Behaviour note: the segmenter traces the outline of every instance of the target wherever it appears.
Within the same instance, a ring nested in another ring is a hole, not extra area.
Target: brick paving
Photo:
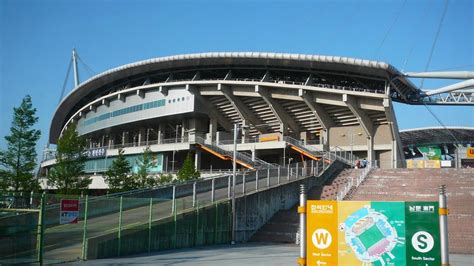
[[[438,187],[443,184],[447,186],[447,194],[448,208],[450,212],[448,217],[449,239],[449,247],[450,253],[465,254],[474,254],[474,169],[377,169],[372,171],[368,178],[351,196],[351,200],[390,201],[438,201]]]

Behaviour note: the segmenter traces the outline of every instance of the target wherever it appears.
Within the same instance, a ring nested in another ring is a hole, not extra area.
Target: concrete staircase
[[[449,237],[449,247],[450,253],[469,254],[474,254],[474,169],[374,169],[369,175],[359,188],[347,197],[353,200],[390,201],[438,201],[438,187],[442,184],[447,185],[447,196],[448,206],[450,213],[448,217]]]
[[[253,235],[249,241],[250,242],[261,242],[284,243],[296,243],[296,233],[298,229],[299,225],[299,217],[297,213],[297,206],[295,206],[288,210],[281,210],[274,214],[272,218]]]
[[[254,242],[292,243],[296,243],[296,235],[299,225],[299,217],[297,213],[297,204],[290,209],[278,211],[270,220],[255,233],[249,241]],[[346,169],[330,178],[323,186],[312,188],[308,193],[308,199],[325,199],[330,200],[335,199],[338,187],[343,185],[351,177],[356,177],[360,170],[354,169]]]
[[[308,192],[308,199],[313,200],[336,200],[337,194],[340,188],[341,188],[352,178],[356,178],[362,173],[362,169],[345,169],[337,176],[332,180],[328,182],[321,188],[316,187],[312,189]]]

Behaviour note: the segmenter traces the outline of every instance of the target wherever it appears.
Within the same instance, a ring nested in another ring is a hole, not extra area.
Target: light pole
[[[235,197],[236,177],[236,166],[237,146],[237,138],[239,126],[236,122],[234,125],[233,147],[233,165],[232,186],[232,237],[231,244],[235,244],[236,218],[236,204]],[[246,128],[246,126],[242,124],[240,127],[242,129]]]
[[[176,150],[173,150],[172,166],[172,172],[174,172],[174,171],[175,167],[174,169],[175,163],[175,156]]]
[[[234,127],[233,148],[233,175],[232,194],[232,238],[231,245],[235,244],[235,240],[236,222],[236,209],[235,196],[236,176],[236,166],[237,140],[237,135],[238,125],[234,123]]]

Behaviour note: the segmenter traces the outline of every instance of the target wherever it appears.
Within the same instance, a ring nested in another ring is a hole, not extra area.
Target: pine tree
[[[39,189],[38,181],[35,178],[33,172],[36,166],[36,160],[37,154],[35,149],[36,143],[39,139],[41,134],[40,130],[33,129],[34,124],[38,122],[38,117],[35,116],[37,108],[33,108],[31,98],[28,94],[23,99],[21,104],[18,108],[14,108],[13,120],[10,129],[11,134],[5,137],[7,144],[7,149],[4,151],[0,151],[0,165],[4,167],[0,171],[0,189],[6,189],[10,188],[16,191],[30,191]]]
[[[188,153],[186,158],[181,169],[177,172],[177,177],[179,181],[186,181],[199,178],[200,177],[200,173],[196,170],[190,153]]]
[[[128,174],[131,172],[131,168],[130,164],[126,159],[124,155],[124,149],[119,149],[117,157],[113,161],[107,172],[105,174],[105,180],[109,186],[109,192],[115,192],[126,191],[131,190],[137,187],[135,180]]]
[[[157,182],[153,176],[149,175],[149,170],[153,165],[152,159],[152,155],[150,150],[148,146],[144,151],[143,156],[141,162],[137,163],[139,164],[138,172],[134,175],[134,179],[138,186],[138,188],[149,188],[155,186],[156,186]]]
[[[84,138],[78,135],[75,124],[70,124],[59,139],[57,145],[56,163],[50,170],[48,178],[48,184],[57,188],[59,193],[68,194],[73,194],[77,193],[81,190],[87,189],[88,186],[91,182],[90,178],[84,176],[84,169],[86,158],[85,152],[86,142]]]

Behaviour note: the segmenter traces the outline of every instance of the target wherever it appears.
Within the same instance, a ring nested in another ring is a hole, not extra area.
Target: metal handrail
[[[351,190],[355,190],[356,189],[362,184],[369,174],[371,170],[377,168],[377,161],[373,161],[375,162],[368,162],[368,164],[366,167],[358,177],[354,180],[352,177],[349,181],[337,194],[337,200],[343,200],[348,194]]]
[[[251,164],[257,168],[266,167],[272,168],[275,166],[274,165],[255,157],[253,160],[252,156],[244,152],[241,152],[237,151],[236,154],[236,159],[241,161],[245,163]],[[222,148],[218,143],[214,142],[210,142],[199,136],[195,136],[195,142],[201,145],[207,146],[215,151],[233,158],[233,151],[227,150]]]
[[[285,136],[284,135],[283,140],[302,149],[307,151],[308,152],[318,156],[323,156],[326,152],[322,150],[320,150],[308,145],[306,145],[301,141],[296,139],[289,136]]]

